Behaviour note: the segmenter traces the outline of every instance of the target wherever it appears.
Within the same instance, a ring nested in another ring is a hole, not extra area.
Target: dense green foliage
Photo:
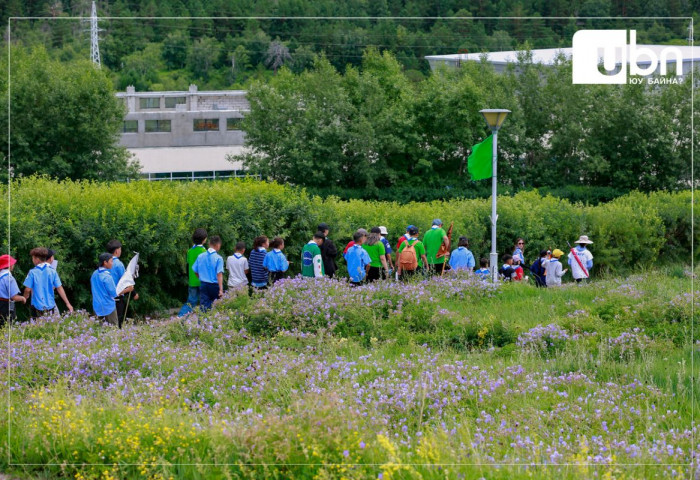
[[[365,52],[361,68],[349,67],[342,75],[326,59],[319,59],[312,68],[298,75],[284,68],[271,81],[254,83],[249,90],[250,112],[243,121],[249,153],[233,157],[264,177],[320,190],[337,188],[363,190],[362,198],[377,198],[393,189],[441,188],[458,192],[484,190],[490,181],[471,182],[465,166],[472,147],[489,135],[479,110],[496,106],[512,110],[499,135],[499,183],[515,190],[534,187],[560,188],[573,185],[628,191],[687,188],[691,179],[691,78],[679,85],[572,85],[570,62],[563,59],[551,68],[533,63],[531,54],[522,51],[519,63],[500,75],[487,63],[465,62],[460,69],[437,70],[422,82],[412,84],[394,56],[371,49]]]
[[[1,416],[0,470],[15,477],[96,479],[332,479],[363,480],[369,478],[420,480],[488,478],[492,480],[610,478],[693,478],[700,472],[692,461],[698,450],[692,413],[699,401],[693,394],[699,366],[689,361],[698,337],[698,292],[689,291],[691,273],[679,264],[680,276],[656,269],[624,279],[611,278],[582,286],[540,289],[524,284],[493,285],[456,274],[415,283],[382,282],[357,289],[331,279],[285,279],[260,296],[230,294],[209,313],[127,325],[120,330],[84,315],[57,316],[0,329],[0,376],[9,378],[7,415]]]
[[[638,0],[585,0],[578,2],[553,2],[504,0],[497,2],[450,0],[423,3],[419,0],[336,1],[328,0],[239,0],[229,1],[175,0],[145,1],[106,0],[97,3],[100,21],[102,61],[114,75],[115,84],[121,90],[131,83],[139,90],[186,90],[190,82],[211,90],[245,85],[250,79],[271,76],[278,59],[298,73],[307,67],[315,55],[323,53],[337,69],[343,70],[348,65],[358,66],[367,47],[390,50],[413,78],[420,78],[429,71],[425,55],[507,50],[528,42],[534,48],[569,47],[574,32],[581,28],[637,28],[640,43],[687,43],[688,19],[626,19],[622,17],[684,17],[698,12],[697,6],[688,0],[679,0],[657,4]],[[90,2],[40,0],[29,2],[10,0],[0,5],[0,20],[5,24],[8,16],[45,16],[45,20],[16,20],[11,23],[12,38],[34,43],[43,43],[63,59],[90,58],[89,35],[84,34],[85,24],[67,17],[90,16]],[[575,16],[608,16],[621,18],[613,20],[583,20]],[[532,17],[527,19],[480,19],[475,17]],[[161,20],[152,17],[239,17],[235,18],[172,18]],[[273,45],[282,45],[290,54],[286,57]],[[411,19],[361,17],[440,17]],[[243,17],[279,17],[274,19],[247,20]],[[325,17],[360,17],[355,19],[334,19]],[[324,17],[299,20],[293,17]],[[561,17],[556,19],[541,19],[537,17]],[[123,19],[118,17],[149,17]]]
[[[117,145],[125,112],[124,104],[114,96],[113,88],[107,75],[86,60],[67,62],[52,60],[42,46],[29,51],[22,48],[13,48],[11,54],[11,75],[9,84],[7,55],[0,62],[0,94],[6,99],[9,90],[10,108],[0,109],[0,156],[5,160],[10,152],[13,176],[41,174],[56,178],[113,180],[134,177],[138,174],[138,165],[132,161],[126,149]],[[7,181],[7,168],[0,169],[0,179]],[[8,122],[10,139],[8,143]]]
[[[57,182],[34,178],[12,183],[10,253],[20,260],[14,272],[21,283],[31,266],[30,249],[36,246],[46,246],[58,251],[59,272],[73,305],[90,309],[89,277],[95,267],[97,255],[103,251],[108,240],[118,237],[124,244],[123,261],[127,262],[135,250],[141,254],[141,275],[137,282],[142,299],[136,303],[137,311],[145,313],[176,305],[184,300],[186,291],[185,256],[193,229],[204,226],[210,234],[223,236],[223,256],[232,254],[235,242],[242,240],[250,247],[255,236],[263,235],[284,237],[287,257],[293,261],[292,273],[298,272],[300,251],[322,220],[331,226],[331,237],[340,247],[346,243],[357,228],[386,225],[392,244],[403,233],[407,224],[415,224],[425,231],[436,216],[448,225],[454,221],[453,238],[468,235],[475,256],[486,256],[490,248],[490,202],[483,199],[407,203],[312,198],[303,191],[279,185],[251,180],[180,184],[140,182],[124,184],[104,184],[84,182]],[[510,197],[499,198],[498,249],[500,253],[512,252],[512,244],[519,235],[527,240],[526,257],[529,261],[541,248],[556,247],[566,250],[566,242],[572,242],[581,234],[588,234],[595,243],[592,248],[595,258],[594,275],[656,264],[658,260],[688,260],[693,240],[700,240],[691,236],[690,193],[633,193],[606,204],[585,206],[535,192],[523,192]],[[0,215],[0,231],[7,231],[7,215]],[[0,250],[8,252],[7,237],[0,239]]]
[[[324,198],[331,196],[344,200],[358,199],[367,200],[394,201],[399,198],[401,203],[414,202],[424,202],[436,200],[450,200],[470,198],[491,198],[491,185],[486,182],[474,182],[455,187],[449,186],[411,185],[397,186],[373,190],[358,188],[320,188],[306,187],[307,191],[311,194],[320,196]],[[549,187],[541,187],[537,189],[541,195],[550,195],[576,202],[593,205],[610,201],[626,193],[624,191],[608,187],[590,187],[570,185],[555,188]],[[528,189],[517,189],[507,185],[499,185],[498,195],[511,195]]]

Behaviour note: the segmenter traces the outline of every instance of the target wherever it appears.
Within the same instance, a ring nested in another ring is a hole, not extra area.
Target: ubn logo
[[[683,60],[681,51],[677,48],[671,47],[664,48],[661,52],[659,58],[654,51],[648,48],[638,48],[636,44],[636,30],[630,30],[630,41],[627,45],[627,30],[580,30],[573,35],[572,62],[572,78],[574,84],[627,84],[627,64],[629,60],[630,75],[649,75],[655,72],[658,66],[660,75],[666,75],[669,56],[674,54],[676,63],[676,75],[681,76],[683,72],[682,65]],[[601,58],[604,69],[609,73],[601,73],[598,68]],[[638,62],[644,60],[645,67],[640,67]]]

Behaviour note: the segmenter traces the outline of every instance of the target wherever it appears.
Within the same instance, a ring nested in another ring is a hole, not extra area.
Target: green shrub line
[[[13,181],[10,192],[10,235],[3,235],[0,244],[1,251],[9,252],[19,260],[14,273],[20,284],[32,265],[28,253],[34,246],[46,246],[57,251],[58,270],[73,306],[91,310],[89,278],[95,267],[97,256],[110,238],[119,238],[124,244],[122,259],[126,263],[135,251],[140,253],[140,276],[136,283],[141,299],[133,307],[142,314],[176,306],[185,300],[187,283],[185,254],[194,228],[201,227],[223,238],[222,256],[230,255],[236,242],[242,240],[250,247],[255,236],[262,235],[285,237],[286,256],[293,262],[291,275],[298,272],[301,247],[311,238],[319,222],[330,224],[330,237],[341,247],[358,227],[387,226],[392,244],[410,223],[425,231],[436,217],[441,218],[447,227],[454,221],[453,239],[466,234],[476,257],[487,256],[490,249],[490,199],[482,199],[418,202],[343,200],[333,196],[323,198],[289,186],[249,179],[214,182],[176,183],[104,183],[81,181],[54,181],[44,178],[32,177]],[[692,243],[691,192],[631,193],[604,204],[584,205],[534,191],[528,191],[498,198],[498,250],[500,254],[510,250],[517,236],[527,239],[526,258],[531,260],[540,249],[554,246],[566,250],[566,244],[586,233],[594,242],[591,249],[595,257],[594,276],[674,261],[689,262]],[[6,186],[0,190],[3,205],[0,223],[3,233],[8,231],[8,191]]]

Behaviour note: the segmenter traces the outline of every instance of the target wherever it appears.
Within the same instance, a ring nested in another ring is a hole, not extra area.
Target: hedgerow
[[[193,230],[200,226],[223,238],[222,256],[230,255],[236,242],[242,240],[250,247],[254,238],[261,234],[285,237],[287,257],[292,261],[292,273],[298,273],[300,250],[313,234],[319,222],[327,222],[331,228],[330,236],[341,249],[357,228],[385,225],[392,245],[408,224],[417,225],[424,232],[435,218],[441,218],[447,227],[454,221],[454,239],[461,235],[469,237],[475,257],[487,256],[490,249],[490,199],[478,199],[405,203],[354,200],[343,201],[335,197],[321,198],[292,187],[248,179],[209,183],[132,183],[60,182],[34,177],[12,182],[10,198],[11,233],[0,238],[1,252],[9,252],[19,260],[14,274],[21,283],[32,264],[28,252],[37,245],[56,249],[60,275],[73,305],[91,310],[89,278],[95,266],[97,256],[110,238],[119,238],[124,244],[122,259],[127,262],[136,250],[141,254],[141,275],[137,283],[141,298],[134,305],[138,312],[145,313],[177,305],[184,299],[187,282],[185,256]],[[582,234],[588,234],[595,243],[590,247],[596,259],[594,273],[625,269],[639,265],[656,263],[660,255],[689,260],[692,243],[690,208],[691,192],[671,193],[629,194],[606,204],[589,206],[530,191],[498,199],[498,254],[510,251],[517,236],[527,239],[526,258],[531,260],[541,248],[566,248],[566,242],[573,242]],[[4,215],[0,215],[0,228],[7,233],[7,186],[1,188]]]

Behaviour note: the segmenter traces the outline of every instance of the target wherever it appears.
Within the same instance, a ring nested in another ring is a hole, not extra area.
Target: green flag
[[[472,147],[472,152],[468,158],[468,172],[470,173],[472,180],[478,180],[490,178],[493,176],[492,164],[493,152],[493,139],[491,135],[482,142]]]

